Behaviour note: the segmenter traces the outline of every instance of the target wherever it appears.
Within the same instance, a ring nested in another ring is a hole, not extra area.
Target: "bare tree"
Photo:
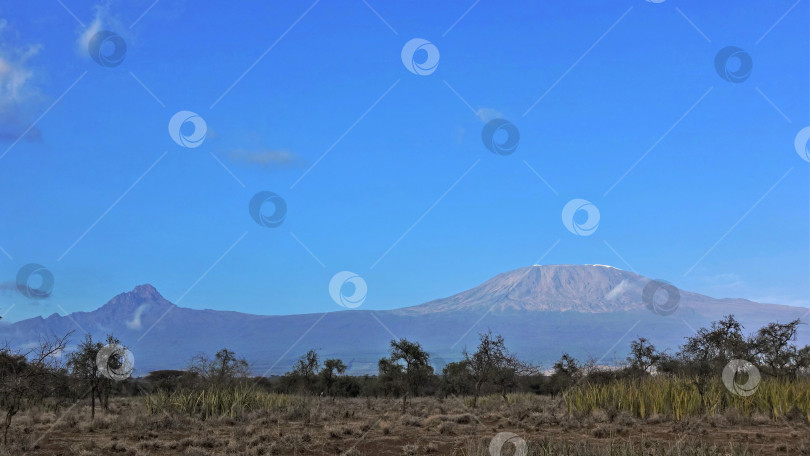
[[[504,338],[500,335],[495,335],[490,331],[479,334],[480,342],[475,352],[471,356],[465,349],[464,354],[465,362],[469,367],[471,376],[474,382],[473,408],[477,405],[477,401],[481,394],[483,387],[488,384],[493,385],[499,389],[503,398],[506,399],[506,394],[509,389],[515,386],[520,375],[530,374],[537,370],[536,366],[521,361],[505,347]]]
[[[198,375],[204,381],[209,384],[219,386],[227,385],[239,378],[247,377],[250,371],[248,362],[243,358],[237,357],[234,351],[224,348],[215,353],[213,360],[207,355],[203,353],[199,354],[192,358],[188,370],[193,373]]]
[[[7,346],[0,350],[0,403],[5,411],[3,444],[8,442],[8,431],[11,425],[13,417],[29,402],[36,401],[47,395],[50,386],[54,384],[52,377],[58,374],[60,366],[60,357],[67,344],[68,340],[72,332],[60,338],[55,336],[49,339],[41,339],[37,347],[25,352],[13,350]]]
[[[553,372],[551,378],[552,383],[554,387],[560,390],[564,390],[577,384],[583,377],[584,369],[577,359],[565,352],[558,361],[553,364],[552,368]]]
[[[519,379],[524,376],[538,373],[539,367],[519,359],[515,354],[505,351],[494,372],[493,383],[500,391],[502,398],[507,401],[507,393],[518,385]]]
[[[494,336],[490,330],[489,332],[479,334],[480,341],[476,351],[471,355],[464,349],[464,356],[465,360],[470,369],[472,378],[474,382],[473,408],[477,406],[477,401],[481,394],[482,387],[493,377],[501,352],[505,349],[502,336]]]

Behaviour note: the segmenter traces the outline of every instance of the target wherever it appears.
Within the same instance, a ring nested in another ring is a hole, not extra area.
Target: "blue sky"
[[[413,305],[468,289],[498,273],[535,263],[610,264],[708,295],[807,306],[810,302],[810,186],[808,164],[794,150],[794,137],[810,123],[809,4],[793,0],[765,2],[629,1],[524,2],[462,1],[432,2],[332,1],[308,2],[190,2],[42,0],[0,6],[0,211],[0,273],[4,282],[0,305],[6,321],[96,308],[118,293],[148,282],[179,305],[275,315],[338,310],[327,289],[331,276],[348,269],[363,277],[369,288],[365,308],[384,309]],[[30,262],[48,267],[55,279],[50,298],[34,302],[10,290],[18,270]],[[204,118],[208,132],[200,147],[182,148],[168,135],[169,118],[184,109]],[[520,130],[520,144],[511,155],[495,155],[482,144],[481,129],[492,118],[505,118]],[[287,216],[279,227],[260,227],[248,213],[249,200],[259,191],[275,192],[287,202]],[[87,41],[100,30],[114,31],[127,45],[124,61],[116,67],[102,67],[89,57]],[[561,222],[562,207],[578,197],[599,208],[599,226],[591,236],[577,236]],[[752,57],[751,76],[739,84],[723,80],[715,69],[715,55],[726,46],[738,46]],[[402,64],[401,49],[413,37],[430,41],[441,54],[432,74],[415,75]]]

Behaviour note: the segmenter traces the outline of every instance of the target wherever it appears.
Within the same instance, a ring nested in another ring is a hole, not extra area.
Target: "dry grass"
[[[642,379],[627,379],[600,385],[583,384],[568,392],[565,396],[567,406],[570,411],[591,413],[597,410],[610,410],[623,411],[639,418],[663,415],[675,420],[681,420],[689,416],[728,414],[743,416],[763,415],[775,420],[787,417],[796,420],[810,421],[810,379],[789,381],[773,379],[765,379],[759,384],[755,394],[747,397],[733,394],[719,381],[712,383],[702,399],[695,385],[687,379],[675,379],[660,377],[647,377]]]
[[[175,391],[171,393],[160,391],[145,397],[145,404],[148,412],[154,414],[168,412],[175,412],[202,419],[226,416],[233,418],[257,410],[279,410],[288,413],[304,413],[310,408],[310,400],[305,397],[268,393],[244,385],[236,388],[228,389],[221,388],[190,392]]]
[[[528,395],[514,395],[506,402],[497,397],[482,398],[479,409],[471,409],[464,398],[454,399],[417,398],[409,403],[407,415],[401,414],[401,403],[394,399],[356,399],[278,398],[267,408],[246,408],[234,415],[221,406],[220,413],[203,413],[196,407],[191,414],[181,408],[165,407],[158,409],[142,399],[116,399],[108,412],[99,412],[93,422],[88,422],[89,408],[83,403],[69,410],[28,410],[14,420],[10,444],[0,449],[0,455],[113,455],[130,456],[153,455],[351,455],[355,456],[422,455],[489,456],[489,442],[499,432],[513,432],[527,441],[530,455],[699,455],[810,454],[810,426],[806,421],[758,414],[746,415],[735,409],[734,413],[684,417],[677,421],[664,414],[648,414],[645,419],[627,411],[598,409],[588,412],[571,411],[563,399]],[[511,456],[513,450],[508,444],[500,455]]]

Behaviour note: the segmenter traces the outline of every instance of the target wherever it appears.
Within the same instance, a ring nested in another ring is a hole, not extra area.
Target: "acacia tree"
[[[94,342],[91,334],[86,334],[83,342],[78,345],[77,350],[69,354],[68,366],[74,379],[77,380],[81,389],[87,388],[91,398],[91,421],[95,416],[96,397],[101,395],[101,391],[106,388],[105,384],[109,381],[101,372],[97,363],[99,351],[105,346],[100,342]]]
[[[309,391],[313,390],[315,382],[320,366],[319,356],[314,348],[300,357],[293,366],[292,375],[302,380],[304,384],[304,388]]]
[[[630,354],[627,358],[630,368],[637,372],[644,373],[649,373],[650,369],[654,366],[661,360],[662,356],[656,349],[654,345],[650,343],[645,337],[640,337],[630,343]]]
[[[86,334],[84,340],[75,351],[69,355],[68,362],[72,377],[78,382],[80,390],[86,388],[91,397],[91,420],[95,417],[96,398],[106,411],[109,407],[109,399],[114,383],[112,374],[129,374],[126,369],[132,367],[124,357],[126,349],[112,334],[106,336],[106,345],[99,342],[94,342],[90,334]],[[104,365],[99,365],[100,361]]]
[[[337,375],[342,374],[346,371],[347,367],[340,359],[327,359],[324,363],[324,365],[319,374],[322,380],[328,395],[332,395],[332,388],[337,379]]]
[[[519,378],[526,375],[530,375],[535,373],[539,370],[536,366],[518,359],[516,355],[505,351],[504,357],[500,359],[497,367],[494,372],[493,384],[500,390],[502,398],[507,402],[507,392],[517,386]]]
[[[402,409],[405,414],[407,401],[410,393],[417,395],[420,387],[434,371],[429,362],[430,355],[424,351],[419,343],[402,339],[390,341],[390,357],[381,359],[378,365],[382,374],[400,383],[400,390],[403,395]]]
[[[771,323],[759,329],[749,342],[760,365],[765,368],[766,373],[777,377],[794,374],[801,368],[797,347],[790,343],[795,340],[800,319],[796,319],[785,324]]]
[[[465,361],[469,367],[474,384],[473,408],[477,406],[477,400],[481,394],[482,387],[494,376],[494,371],[498,364],[498,359],[502,357],[502,353],[505,349],[502,335],[494,336],[491,331],[479,334],[480,341],[476,351],[471,355],[464,349],[464,356]]]
[[[52,380],[60,371],[60,363],[59,359],[72,332],[60,338],[55,336],[50,339],[42,339],[36,348],[24,352],[13,350],[7,346],[0,350],[0,403],[5,411],[3,439],[5,445],[8,440],[8,432],[13,418],[27,403],[41,398],[48,394],[48,390],[57,383]]]
[[[681,348],[680,354],[690,360],[701,362],[716,366],[725,366],[731,359],[749,359],[749,346],[742,333],[743,326],[731,314],[718,321],[712,322],[710,328],[700,328],[695,335],[688,337],[686,342]]]
[[[558,389],[563,390],[575,385],[579,380],[583,378],[584,373],[584,369],[577,359],[565,352],[558,361],[553,364],[552,369],[553,372],[551,378],[552,382]]]
[[[474,390],[474,380],[471,373],[471,369],[469,363],[465,360],[448,363],[443,369],[440,389],[443,395],[465,395],[472,394]]]
[[[119,339],[110,334],[106,338],[106,347],[110,348],[105,357],[100,361],[107,364],[98,366],[102,373],[96,393],[98,399],[104,410],[109,410],[109,398],[114,386],[113,379],[102,374],[106,373],[121,373],[129,367],[123,353],[127,349],[121,343]],[[96,363],[99,361],[97,356]]]
[[[706,407],[705,396],[717,372],[733,359],[747,359],[751,358],[749,345],[742,334],[743,327],[731,314],[718,321],[712,322],[710,328],[700,328],[695,335],[688,337],[686,343],[680,347],[677,362],[668,362],[669,368],[688,375],[696,387],[701,398],[702,407]]]
[[[405,382],[404,379],[403,366],[397,363],[393,362],[388,358],[381,358],[378,363],[378,371],[377,382],[384,395],[392,395],[399,397],[403,392]]]
[[[795,358],[795,375],[807,374],[808,369],[810,369],[810,345],[806,345],[806,346],[798,350],[797,350]]]

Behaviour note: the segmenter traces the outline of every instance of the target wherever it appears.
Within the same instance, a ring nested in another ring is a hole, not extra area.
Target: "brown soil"
[[[149,415],[138,399],[116,400],[108,411],[98,411],[94,422],[89,422],[89,407],[82,405],[56,413],[34,410],[15,416],[8,444],[0,449],[0,455],[217,455],[221,454],[340,455],[489,455],[488,444],[499,432],[513,432],[528,442],[529,455],[560,454],[582,455],[595,454],[736,454],[791,455],[810,454],[810,425],[805,421],[773,421],[763,417],[718,416],[694,417],[681,422],[658,417],[641,420],[622,413],[598,413],[578,417],[570,416],[557,400],[544,398],[535,403],[489,405],[475,410],[465,407],[461,400],[420,398],[413,401],[405,415],[401,413],[399,401],[384,399],[342,399],[315,401],[307,411],[261,411],[237,419],[223,418],[206,421],[168,414]],[[506,445],[500,456],[513,455],[511,445]],[[620,453],[609,453],[609,449],[624,447]]]

